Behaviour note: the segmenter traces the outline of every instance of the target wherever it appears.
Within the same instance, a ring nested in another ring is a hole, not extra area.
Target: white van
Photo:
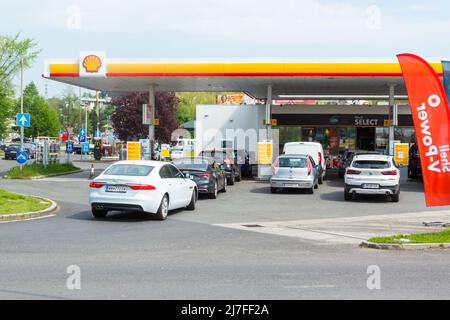
[[[317,142],[289,142],[284,144],[283,153],[286,154],[295,154],[310,155],[318,166],[319,172],[319,184],[322,184],[325,177],[326,170],[326,166],[323,148],[321,144]]]
[[[172,148],[171,154],[171,158],[174,159],[185,157],[191,157],[195,154],[192,153],[195,151],[195,139],[187,139],[179,138],[176,145]]]

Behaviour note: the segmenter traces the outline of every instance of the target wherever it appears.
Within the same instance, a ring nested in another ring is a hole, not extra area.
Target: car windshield
[[[294,158],[288,157],[290,158],[279,158],[279,167],[287,167],[302,168],[306,168],[307,166],[307,162],[306,158]]]
[[[153,166],[141,165],[122,164],[112,165],[109,169],[106,170],[104,174],[109,175],[131,176],[146,176],[150,174],[154,167]]]
[[[20,145],[11,145],[7,147],[10,149],[16,150],[20,149]]]
[[[228,157],[226,152],[218,151],[202,151],[201,154],[201,156],[205,157],[209,157],[214,159],[215,161],[219,163],[223,163],[226,158],[227,160],[227,158],[231,160],[229,156]]]
[[[368,169],[385,169],[390,167],[390,166],[389,162],[385,161],[375,160],[356,160],[358,161],[354,161],[352,166],[355,168]]]
[[[207,168],[208,163],[206,162],[182,162],[174,161],[173,163],[178,169],[183,170],[206,170]]]

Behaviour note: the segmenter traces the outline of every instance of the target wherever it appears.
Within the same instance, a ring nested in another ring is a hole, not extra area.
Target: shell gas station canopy
[[[43,77],[53,80],[93,90],[112,92],[148,91],[150,86],[154,86],[156,91],[175,91],[180,92],[211,91],[244,92],[258,99],[266,98],[268,85],[272,85],[272,94],[274,98],[286,95],[303,95],[318,96],[327,95],[340,96],[389,95],[389,85],[395,85],[395,95],[405,95],[406,92],[399,63],[393,60],[389,62],[373,61],[358,62],[346,61],[324,61],[316,62],[294,61],[176,61],[136,60],[107,59],[102,52],[81,53],[79,59],[62,59],[46,60]],[[442,76],[442,63],[429,61],[438,75]]]

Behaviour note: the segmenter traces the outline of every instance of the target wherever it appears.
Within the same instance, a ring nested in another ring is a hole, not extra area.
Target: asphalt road
[[[403,252],[362,249],[356,246],[318,243],[290,237],[246,231],[221,227],[215,224],[254,221],[280,221],[426,211],[420,183],[404,184],[399,204],[387,202],[380,198],[365,199],[349,203],[342,200],[342,183],[336,179],[326,181],[314,195],[296,193],[270,194],[267,184],[250,181],[244,181],[228,188],[228,193],[220,194],[217,200],[200,199],[196,211],[176,211],[164,222],[152,220],[142,214],[114,213],[101,220],[94,220],[87,205],[88,187],[88,173],[84,173],[38,181],[20,181],[0,180],[0,187],[13,191],[48,197],[58,202],[60,208],[56,217],[29,221],[0,224],[0,299],[204,299],[385,299],[400,298],[413,299],[448,298],[450,293],[450,256],[447,250]],[[81,270],[81,290],[69,290],[66,286],[68,265],[78,265]],[[367,267],[375,264],[381,269],[381,289],[369,290],[366,284],[368,276]],[[4,170],[5,163],[0,161],[0,171]]]

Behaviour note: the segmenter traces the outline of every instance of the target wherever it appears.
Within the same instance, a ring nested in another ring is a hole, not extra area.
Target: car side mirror
[[[187,179],[191,179],[191,174],[188,172],[184,172],[186,173],[182,173],[183,178]]]

